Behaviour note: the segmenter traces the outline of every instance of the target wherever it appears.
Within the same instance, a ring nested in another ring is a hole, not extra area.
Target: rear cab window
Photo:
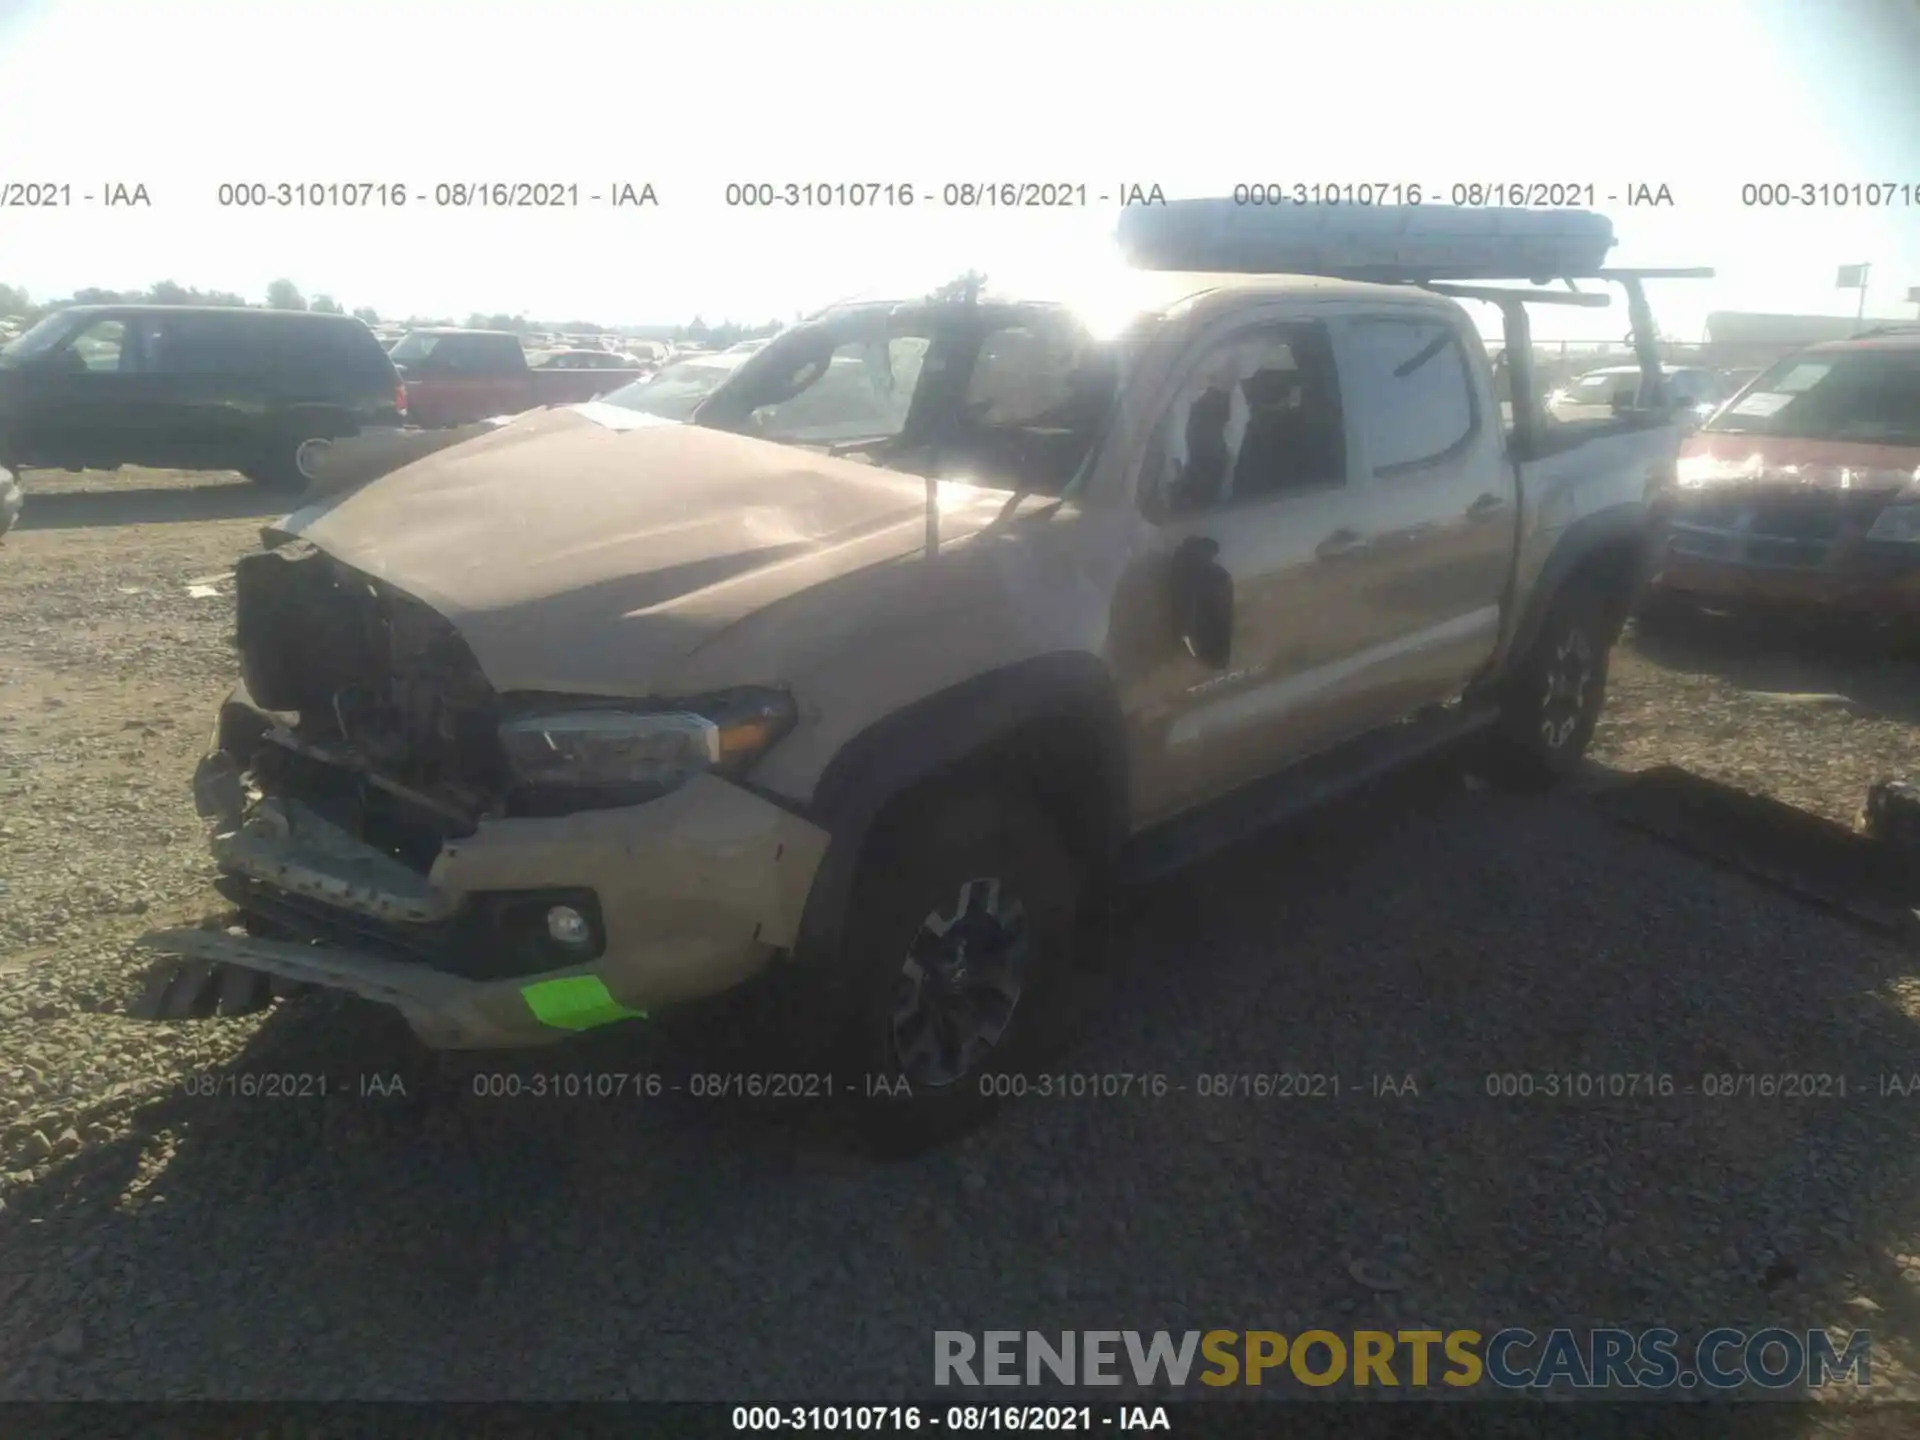
[[[1405,317],[1371,316],[1349,321],[1345,336],[1348,390],[1354,397],[1367,462],[1374,476],[1386,479],[1443,464],[1470,448],[1480,428],[1479,406],[1468,363],[1456,328],[1441,318],[1409,315]]]

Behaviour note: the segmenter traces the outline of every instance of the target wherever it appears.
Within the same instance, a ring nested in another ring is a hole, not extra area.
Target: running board
[[[1117,877],[1124,883],[1138,883],[1166,875],[1354,792],[1419,759],[1449,747],[1491,727],[1499,719],[1497,707],[1462,703],[1379,730],[1310,758],[1158,826],[1135,838],[1120,855]]]

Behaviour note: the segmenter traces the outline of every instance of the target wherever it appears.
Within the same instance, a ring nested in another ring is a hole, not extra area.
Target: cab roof
[[[1234,273],[1138,271],[1145,309],[1165,312],[1202,296],[1223,292],[1245,295],[1284,297],[1309,295],[1329,299],[1385,299],[1402,300],[1419,291],[1421,287],[1303,275],[1253,275]]]

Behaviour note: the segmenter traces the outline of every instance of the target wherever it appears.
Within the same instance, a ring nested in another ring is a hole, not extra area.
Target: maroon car
[[[519,336],[511,332],[447,328],[413,330],[389,353],[406,386],[409,418],[421,427],[434,428],[463,424],[553,404],[570,404],[597,398],[642,377],[644,371],[635,366],[531,366]]]

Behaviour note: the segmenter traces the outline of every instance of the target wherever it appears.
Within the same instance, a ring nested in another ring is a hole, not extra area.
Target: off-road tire
[[[1524,789],[1546,788],[1576,770],[1589,745],[1603,709],[1610,652],[1622,628],[1616,600],[1598,580],[1576,576],[1553,602],[1534,644],[1508,678],[1501,697],[1501,715],[1492,746],[1494,766],[1501,779]],[[1577,694],[1567,693],[1579,673]]]
[[[312,483],[315,477],[304,472],[301,462],[302,449],[311,442],[329,440],[327,436],[317,434],[309,429],[296,429],[269,440],[258,457],[242,471],[246,478],[263,487],[279,490],[298,490]]]
[[[868,1151],[883,1156],[910,1156],[959,1135],[988,1117],[1006,1096],[1019,1094],[1060,1046],[1070,997],[1078,920],[1076,868],[1056,828],[1037,805],[1016,791],[946,789],[917,797],[871,836],[854,890],[842,951],[831,960],[823,997],[832,1011],[830,1051],[854,1131]],[[894,1010],[906,986],[902,970],[922,931],[934,918],[954,915],[982,881],[998,881],[994,896],[1023,915],[1026,945],[1021,988],[999,1038],[971,1070],[945,1086],[916,1085],[904,1071],[894,1029]]]

